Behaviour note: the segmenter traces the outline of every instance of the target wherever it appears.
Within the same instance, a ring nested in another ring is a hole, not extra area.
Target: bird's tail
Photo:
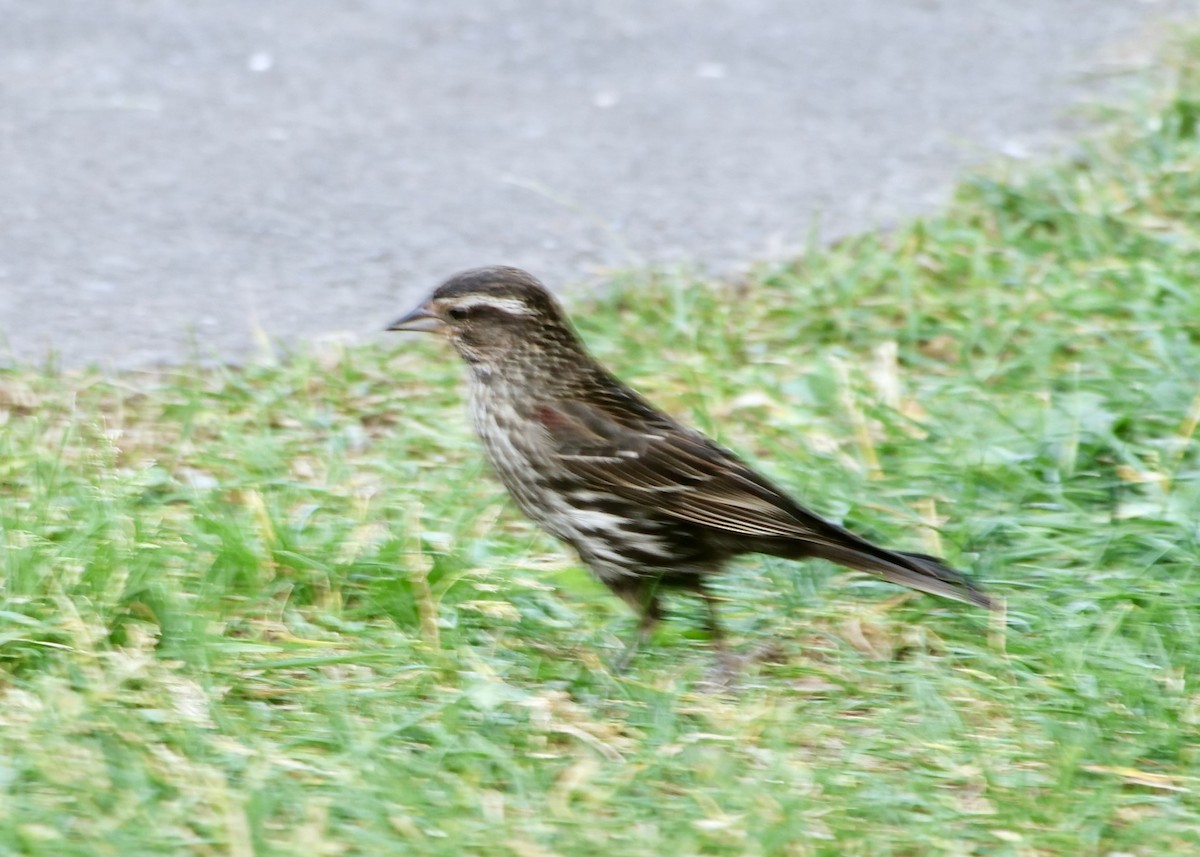
[[[970,578],[931,555],[892,551],[878,547],[864,540],[858,545],[820,543],[811,546],[809,555],[821,557],[856,570],[874,573],[889,581],[928,593],[978,605],[991,610],[995,606],[994,601],[977,585]]]

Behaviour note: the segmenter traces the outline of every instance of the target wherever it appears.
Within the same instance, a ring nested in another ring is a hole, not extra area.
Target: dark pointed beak
[[[419,306],[387,327],[387,331],[408,331],[431,332],[437,331],[441,325],[441,321],[431,308],[430,304],[426,303]]]

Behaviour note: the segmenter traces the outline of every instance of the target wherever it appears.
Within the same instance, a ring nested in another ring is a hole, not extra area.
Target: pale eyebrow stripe
[[[455,301],[456,305],[464,308],[487,307],[516,316],[531,315],[532,311],[525,303],[518,299],[483,295],[470,295]]]

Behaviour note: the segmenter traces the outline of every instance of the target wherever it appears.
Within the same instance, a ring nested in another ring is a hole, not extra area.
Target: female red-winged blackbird
[[[701,594],[708,604],[711,631],[720,645],[714,601],[703,585],[735,555],[754,551],[792,559],[819,557],[926,592],[991,608],[991,599],[966,577],[933,556],[886,550],[807,510],[728,451],[662,413],[606,371],[583,347],[556,301],[536,278],[514,267],[485,267],[462,272],[442,284],[425,303],[391,325],[388,329],[442,331],[470,366],[470,400],[474,422],[491,464],[520,508],[549,533],[570,544],[598,578],[640,614],[639,632],[627,658],[662,615],[659,596],[662,588],[682,588]]]

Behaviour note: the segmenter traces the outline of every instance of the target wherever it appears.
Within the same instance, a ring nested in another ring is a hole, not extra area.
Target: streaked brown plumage
[[[792,559],[819,557],[933,594],[990,607],[992,601],[966,577],[933,556],[886,550],[808,511],[733,454],[660,412],[604,369],[583,347],[556,301],[535,277],[514,267],[488,267],[465,271],[444,282],[424,304],[390,326],[392,330],[434,330],[443,332],[470,366],[470,400],[474,422],[491,464],[520,508],[545,530],[573,546],[595,575],[641,614],[640,639],[661,615],[660,592],[665,588],[684,588],[705,596],[715,636],[718,632],[714,603],[703,585],[735,555],[754,551]]]

